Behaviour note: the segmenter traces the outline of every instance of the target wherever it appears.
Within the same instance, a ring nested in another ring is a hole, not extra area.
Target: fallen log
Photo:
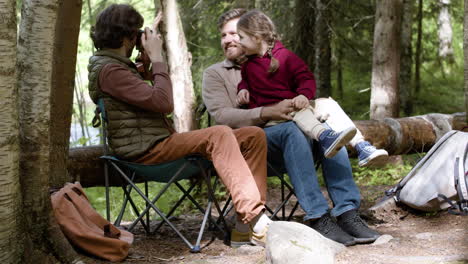
[[[418,116],[401,118],[389,118],[382,120],[360,120],[354,122],[363,134],[366,139],[373,143],[376,147],[386,149],[390,155],[396,155],[420,152],[425,152],[444,134],[450,130],[460,130],[467,129],[467,125],[465,117],[465,113],[457,113],[453,114],[430,114]],[[72,181],[80,181],[83,187],[104,186],[104,167],[103,162],[98,158],[103,154],[103,150],[102,146],[91,146],[89,147],[82,147],[70,148],[68,163],[68,172]],[[110,182],[111,186],[120,186],[120,182],[117,177],[110,176]],[[355,156],[355,151],[347,145],[350,156]]]

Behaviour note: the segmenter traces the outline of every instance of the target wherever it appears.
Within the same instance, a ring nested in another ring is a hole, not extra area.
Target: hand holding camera
[[[162,54],[162,43],[161,36],[158,31],[158,26],[162,18],[162,14],[160,10],[155,19],[151,28],[145,27],[145,30],[139,30],[137,37],[136,48],[139,52],[139,53],[136,59],[136,65],[138,70],[142,76],[146,80],[152,80],[152,77],[150,69],[150,64],[157,62],[163,62],[164,60]]]
[[[159,62],[163,61],[162,52],[162,42],[160,33],[158,31],[158,27],[160,22],[162,18],[162,13],[160,10],[154,20],[153,24],[150,28],[145,26],[144,32],[142,32],[140,39],[141,45],[146,53],[150,59],[152,63]]]

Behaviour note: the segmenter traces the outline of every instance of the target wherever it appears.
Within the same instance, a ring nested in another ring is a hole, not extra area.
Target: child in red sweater
[[[304,62],[296,55],[284,47],[278,39],[274,25],[270,18],[258,10],[254,10],[244,14],[239,20],[237,26],[240,43],[248,59],[242,66],[242,80],[238,86],[238,104],[247,104],[251,108],[275,104],[285,99],[291,99],[296,111],[291,114],[296,125],[309,137],[319,142],[324,152],[324,156],[328,158],[333,156],[356,135],[356,129],[353,125],[340,132],[334,131],[321,123],[314,114],[314,110],[310,105],[310,100],[314,99],[316,87],[314,77]],[[366,166],[389,154],[384,150],[377,149],[363,139],[354,146],[358,153],[360,166]],[[276,124],[281,121],[267,122],[267,126]]]

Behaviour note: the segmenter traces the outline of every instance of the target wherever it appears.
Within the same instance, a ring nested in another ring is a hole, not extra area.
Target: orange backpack
[[[55,217],[62,231],[71,243],[75,246],[95,256],[111,261],[121,261],[127,257],[130,246],[133,241],[133,234],[127,231],[121,230],[117,228],[106,220],[93,209],[79,182],[73,183],[68,183],[58,191],[52,194],[51,199]]]

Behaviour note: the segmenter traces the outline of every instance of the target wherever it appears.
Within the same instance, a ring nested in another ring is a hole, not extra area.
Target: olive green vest
[[[159,141],[170,135],[169,125],[164,114],[160,113],[150,112],[136,106],[131,105],[112,97],[101,90],[99,86],[99,78],[100,72],[104,65],[109,64],[119,64],[127,68],[140,78],[135,66],[128,58],[121,56],[109,51],[97,51],[89,60],[88,70],[89,86],[89,93],[92,100],[97,103],[99,98],[103,98],[108,120],[107,127],[107,133],[108,143],[112,154],[122,159],[133,160],[143,155]]]

